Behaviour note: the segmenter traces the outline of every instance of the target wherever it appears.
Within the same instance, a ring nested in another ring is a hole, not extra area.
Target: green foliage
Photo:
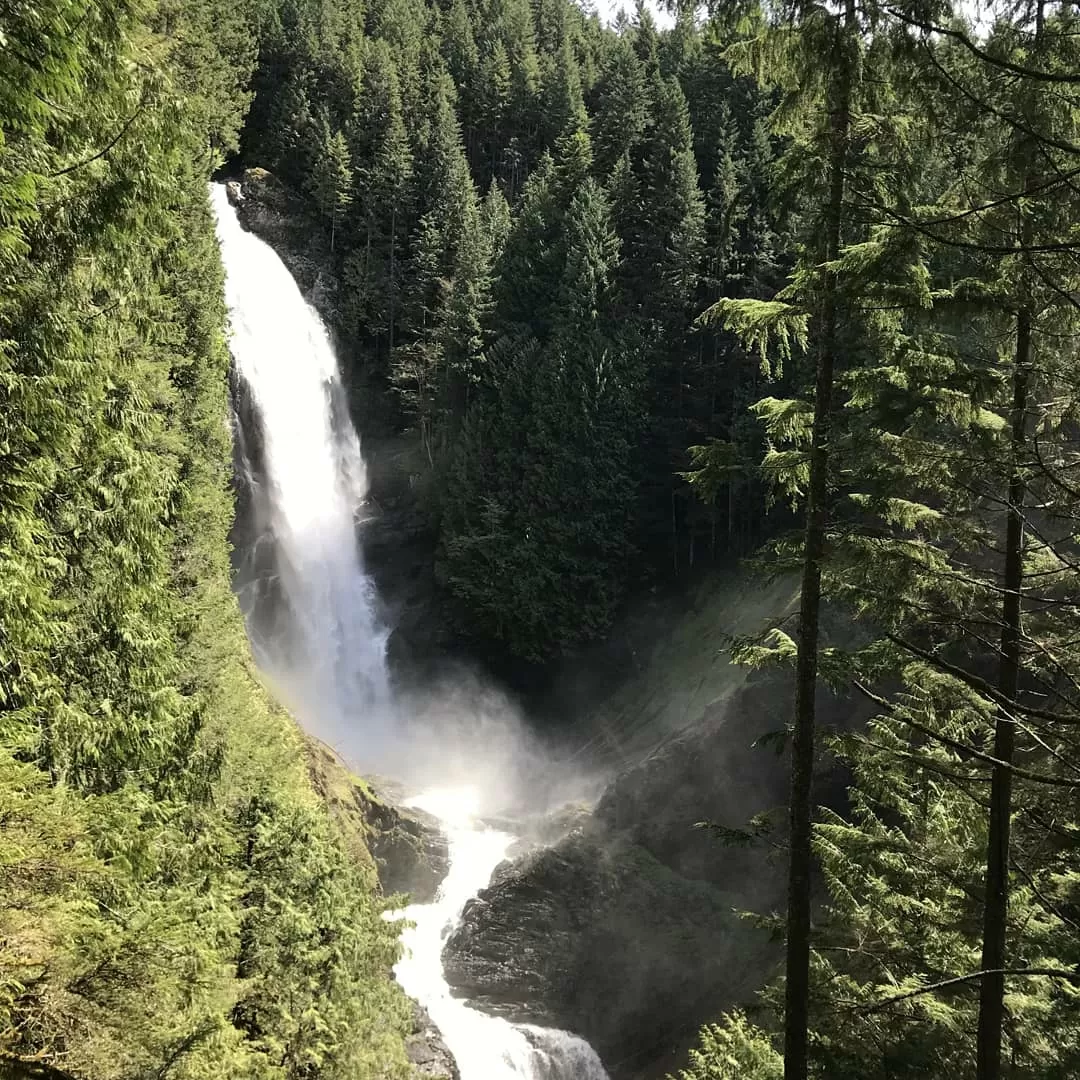
[[[719,1024],[707,1026],[701,1030],[699,1045],[690,1051],[690,1068],[679,1072],[679,1080],[780,1080],[783,1074],[782,1059],[773,1047],[768,1037],[753,1026],[742,1013],[736,1011],[729,1015]]]
[[[299,734],[258,684],[229,582],[230,453],[222,275],[205,184],[237,138],[256,42],[248,6],[161,2],[9,5],[0,18],[4,142],[0,147],[0,307],[4,329],[0,355],[0,898],[0,1070],[86,1077],[389,1077],[405,1075],[403,998],[388,975],[397,945],[369,871],[359,869],[307,783]],[[252,934],[261,944],[257,958],[244,950]],[[245,815],[260,806],[257,828]]]
[[[765,301],[752,299],[719,300],[700,317],[705,325],[720,323],[727,329],[739,335],[746,347],[757,352],[764,374],[781,374],[783,362],[791,360],[793,344],[804,350],[807,344],[808,313],[780,300]]]
[[[857,649],[816,649],[822,679],[855,689],[877,712],[866,726],[831,739],[850,776],[846,813],[819,808],[812,842],[827,898],[815,918],[810,994],[810,1075],[824,1078],[933,1077],[978,1076],[1065,1077],[1077,1071],[1076,890],[1076,614],[1067,583],[1075,569],[1073,528],[1078,491],[1062,479],[1077,457],[1071,416],[1078,389],[1070,344],[1076,333],[1075,202],[1052,192],[1065,182],[1080,116],[1076,93],[1032,72],[1075,62],[1070,8],[998,9],[985,51],[972,40],[911,30],[934,16],[892,7],[859,35],[851,133],[841,205],[851,205],[840,250],[823,259],[812,219],[803,256],[779,299],[808,314],[808,343],[840,312],[841,375],[832,391],[822,593],[865,622],[866,643]],[[767,29],[728,55],[774,78],[784,94],[775,120],[793,139],[784,169],[814,181],[827,147],[813,103],[829,96],[827,86],[804,75],[820,49],[828,17],[823,11]],[[809,405],[779,394],[755,406],[769,433],[762,468],[799,500],[805,492]],[[771,347],[765,310],[731,297],[713,310],[749,345]],[[761,1028],[738,1046],[778,1049],[786,1019],[779,985],[763,992]],[[797,647],[790,635],[776,631],[763,642],[741,643],[740,658],[756,663],[790,660]],[[708,491],[726,460],[722,450],[699,454],[699,484]],[[731,1075],[725,1041],[714,1060],[700,1059],[694,1077]]]
[[[814,394],[827,406],[829,467],[821,509],[824,596],[865,623],[858,647],[818,649],[820,677],[871,702],[875,718],[832,742],[851,779],[845,812],[820,811],[813,838],[825,898],[815,928],[810,1001],[812,1076],[865,1080],[969,1075],[986,937],[987,855],[1009,824],[1004,1046],[1012,1076],[1052,1080],[1080,1074],[1078,803],[1077,421],[1076,10],[1055,3],[997,12],[977,44],[948,12],[901,4],[850,8],[730,5],[700,27],[687,6],[663,33],[644,7],[612,31],[565,0],[302,0],[95,2],[40,0],[0,12],[0,855],[0,1067],[52,1068],[80,1077],[404,1077],[405,1002],[388,976],[397,946],[358,837],[344,836],[312,794],[297,733],[256,682],[229,587],[225,316],[205,180],[229,153],[274,170],[302,199],[336,274],[335,328],[357,358],[356,386],[393,392],[393,417],[424,449],[438,574],[472,636],[517,658],[546,662],[606,633],[631,582],[747,551],[803,503],[809,486]],[[738,1010],[705,1030],[682,1078],[780,1076],[780,987],[767,987],[753,1024]],[[799,645],[780,628],[734,648],[750,664],[791,664]],[[815,390],[807,359],[824,345],[837,360],[834,384]],[[799,538],[777,540],[777,568],[800,554]],[[1012,801],[987,809],[1007,772]]]
[[[620,373],[620,412],[631,419],[620,436],[636,444],[629,508],[604,526],[618,529],[606,567],[602,617],[581,638],[593,637],[611,618],[628,579],[687,569],[704,550],[709,560],[746,547],[768,513],[760,477],[750,468],[724,476],[708,509],[689,491],[690,445],[717,439],[737,445],[740,461],[758,452],[761,429],[744,415],[760,373],[727,331],[695,327],[696,315],[725,289],[763,301],[775,292],[779,227],[767,178],[775,147],[764,127],[762,97],[750,82],[737,83],[709,35],[684,16],[669,41],[643,10],[637,24],[612,33],[567,0],[454,0],[437,10],[412,0],[383,0],[360,13],[349,0],[270,0],[263,13],[252,107],[241,141],[243,163],[270,169],[308,199],[316,236],[331,226],[337,289],[327,312],[353,357],[353,386],[363,387],[363,408],[407,430],[427,473],[415,478],[440,551],[457,550],[461,517],[442,481],[475,456],[478,420],[467,412],[488,409],[510,386],[484,357],[495,342],[536,340],[547,357],[557,339],[564,344],[554,370],[576,366],[569,343],[575,327],[591,338],[584,351],[618,357],[599,366]],[[580,636],[539,620],[526,636],[494,632],[487,646],[552,657]],[[467,575],[444,576],[474,632],[495,625],[480,608],[512,609],[511,597],[467,588]],[[547,582],[577,555],[548,546],[536,550]],[[514,393],[538,394],[548,383],[521,372]],[[517,439],[512,427],[485,423],[485,439]],[[574,205],[587,180],[595,186],[588,207]],[[516,448],[485,446],[483,452],[513,459]],[[340,130],[348,153],[334,144]]]

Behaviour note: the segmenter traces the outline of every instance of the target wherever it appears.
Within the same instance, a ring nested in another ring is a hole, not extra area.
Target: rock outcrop
[[[412,1030],[406,1041],[406,1053],[412,1067],[413,1080],[460,1080],[460,1074],[455,1060],[437,1028],[424,1008],[414,1001]]]
[[[498,870],[491,885],[468,905],[443,954],[448,982],[477,1005],[516,1020],[566,1027],[592,1043],[615,1080],[661,1075],[678,1065],[677,1051],[689,1043],[697,1029],[724,1009],[751,999],[779,960],[778,945],[769,932],[738,912],[771,913],[783,907],[784,859],[772,857],[783,832],[788,768],[769,735],[783,731],[790,708],[791,680],[785,673],[745,675],[709,705],[695,725],[668,737],[637,762],[623,768],[609,784],[595,809],[553,846],[528,852]],[[822,725],[844,725],[861,714],[855,703],[821,694]],[[836,802],[844,792],[833,767],[824,763],[817,794]],[[769,837],[756,840],[744,827],[757,814],[777,822]]]
[[[412,903],[427,903],[433,900],[439,885],[445,877],[449,868],[447,839],[437,819],[423,811],[389,802],[370,785],[365,785],[363,796],[364,818],[369,830],[368,846],[374,858],[382,887],[385,894],[408,893]]]
[[[410,903],[426,903],[432,900],[449,867],[447,839],[436,819],[422,811],[402,806],[381,794],[367,781],[351,774],[332,749],[313,737],[307,739],[309,767],[313,785],[341,826],[343,835],[354,838],[358,857],[373,863],[384,895],[409,894]]]
[[[230,181],[227,190],[242,225],[272,246],[289,269],[305,297],[328,323],[333,323],[339,284],[334,274],[329,250],[317,230],[310,229],[304,203],[271,173],[262,168],[248,168],[239,181]]]
[[[443,952],[447,979],[478,1006],[521,1020],[573,1030],[589,1040],[614,1075],[626,1075],[628,1068],[662,1054],[688,1023],[694,1024],[751,990],[768,958],[768,942],[733,913],[739,894],[678,876],[639,846],[601,833],[577,833],[516,863],[470,904]]]

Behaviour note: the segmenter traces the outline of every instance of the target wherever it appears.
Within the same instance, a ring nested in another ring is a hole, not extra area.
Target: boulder
[[[521,858],[465,908],[461,922],[447,941],[443,956],[447,980],[477,1006],[515,1020],[563,1028],[580,1034],[592,1044],[613,1076],[630,1075],[638,1064],[655,1059],[702,1021],[754,989],[772,954],[767,936],[741,920],[733,910],[738,894],[674,874],[642,847],[596,832],[576,831],[554,846]]]

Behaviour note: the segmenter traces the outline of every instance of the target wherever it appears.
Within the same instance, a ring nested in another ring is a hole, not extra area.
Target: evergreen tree
[[[545,347],[534,339],[501,341],[487,354],[484,384],[495,389],[475,401],[467,414],[463,436],[452,467],[445,505],[440,574],[469,612],[469,626],[526,659],[539,659],[599,635],[609,624],[621,591],[621,569],[625,566],[633,502],[632,455],[637,376],[634,350],[609,319],[619,249],[601,187],[586,177],[566,209],[557,316]]]
[[[330,219],[330,248],[333,252],[335,235],[339,217],[352,201],[352,177],[348,148],[343,134],[339,131],[331,133],[325,119],[322,126],[322,138],[311,180],[311,194],[320,213]]]
[[[628,154],[643,136],[649,121],[648,97],[645,76],[640,62],[626,37],[621,35],[608,58],[608,66],[597,88],[598,101],[593,117],[593,142],[596,149],[596,165],[601,174],[607,174],[624,155]]]
[[[789,870],[784,1025],[784,1080],[803,1080],[808,1074],[809,984],[810,965],[813,778],[815,763],[815,719],[818,676],[822,573],[829,516],[830,463],[841,313],[841,293],[832,268],[840,253],[848,180],[853,104],[858,74],[859,30],[856,9],[850,2],[840,14],[826,16],[816,11],[796,11],[802,22],[766,30],[804,85],[823,88],[825,123],[813,115],[820,103],[807,94],[797,104],[808,121],[800,134],[825,177],[814,219],[819,234],[808,245],[792,291],[799,294],[798,306],[743,300],[724,301],[714,310],[727,313],[729,327],[741,333],[750,345],[772,330],[785,343],[791,333],[803,340],[811,316],[816,364],[812,411],[802,403],[761,403],[767,427],[797,430],[793,486],[805,495],[805,511],[789,808]]]

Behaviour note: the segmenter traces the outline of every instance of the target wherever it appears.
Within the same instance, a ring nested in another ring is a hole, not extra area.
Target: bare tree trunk
[[[391,212],[390,258],[389,269],[389,289],[388,348],[391,355],[393,354],[394,344],[394,330],[396,287],[395,276],[396,232],[396,205]]]
[[[821,314],[807,498],[795,695],[789,814],[790,838],[786,954],[784,1080],[806,1080],[808,1073],[809,973],[811,921],[812,827],[812,786],[815,758],[815,735],[822,566],[826,536],[829,466],[829,439],[832,416],[838,321],[837,285],[831,272],[827,278]],[[837,28],[838,40],[833,72],[829,182],[824,261],[834,261],[839,255],[850,125],[851,75],[847,38],[855,28],[854,0],[846,0],[843,25]]]
[[[982,978],[977,1038],[977,1080],[998,1080],[1001,1075],[1001,1039],[1004,1014],[1004,992],[1009,890],[1009,854],[1012,801],[1012,762],[1014,753],[1015,723],[1000,711],[995,724],[994,757],[1003,763],[992,771],[983,924],[982,970],[992,972]],[[1011,450],[1012,470],[1009,485],[998,690],[1007,702],[1015,701],[1019,690],[1022,606],[1024,503],[1026,486],[1019,467],[1025,441],[1028,383],[1031,355],[1031,310],[1025,307],[1018,313],[1011,413]]]

